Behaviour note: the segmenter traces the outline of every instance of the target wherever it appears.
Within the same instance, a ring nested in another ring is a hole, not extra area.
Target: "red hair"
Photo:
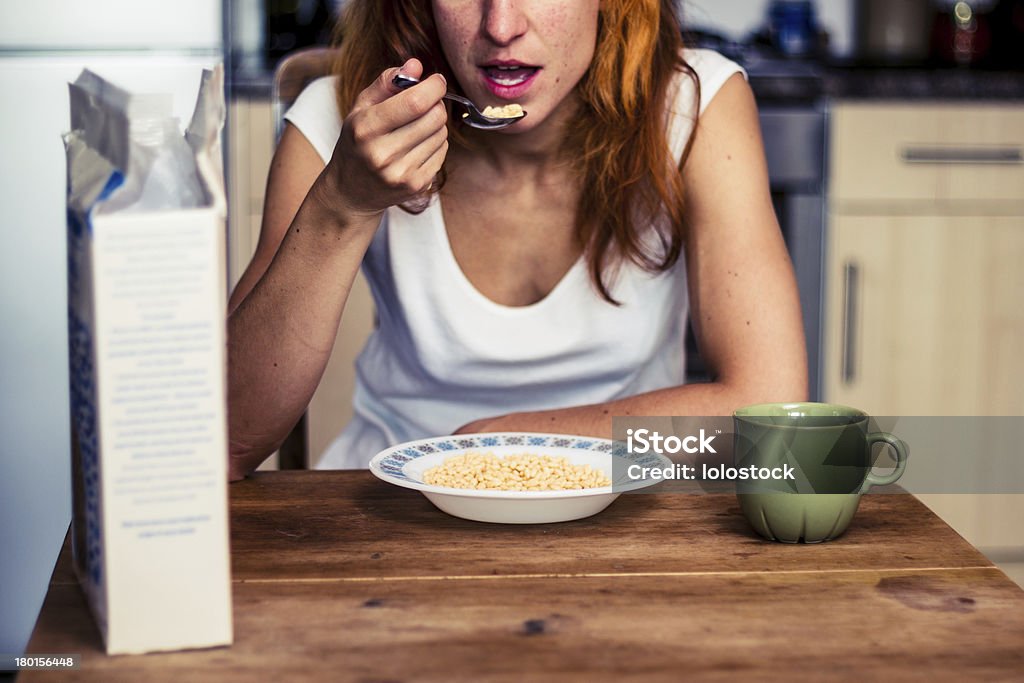
[[[685,238],[682,167],[689,152],[689,142],[679,163],[673,158],[667,135],[669,86],[680,71],[692,80],[699,93],[697,76],[683,58],[679,17],[674,0],[602,0],[599,11],[597,40],[592,64],[576,88],[582,104],[572,127],[566,130],[561,152],[575,163],[581,190],[576,213],[576,236],[585,253],[591,278],[602,297],[613,303],[607,278],[624,259],[652,272],[668,271],[679,259]],[[458,83],[441,49],[429,0],[350,0],[338,29],[339,56],[334,69],[339,76],[338,105],[345,117],[358,96],[382,71],[415,56],[423,63],[425,73],[442,72],[453,90]],[[650,248],[650,231],[664,220],[667,230],[657,230],[658,248]],[[461,140],[454,117],[449,117],[450,135],[457,145]],[[431,191],[437,193],[443,185],[445,170]]]

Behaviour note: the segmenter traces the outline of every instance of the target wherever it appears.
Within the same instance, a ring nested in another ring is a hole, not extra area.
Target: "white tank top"
[[[374,454],[391,445],[418,438],[445,435],[473,420],[497,415],[602,402],[684,383],[684,339],[688,308],[685,261],[681,257],[674,269],[654,275],[625,263],[609,289],[620,306],[603,301],[591,282],[582,256],[543,300],[527,306],[509,307],[486,298],[464,275],[451,250],[439,202],[435,199],[423,213],[414,216],[394,207],[388,210],[362,264],[375,301],[379,323],[357,360],[353,419],[326,451],[317,466],[322,469],[365,468]],[[335,101],[335,79],[331,76],[309,85],[286,115],[327,162],[331,155],[342,125]],[[729,77],[743,69],[712,51],[688,50],[683,54],[701,81],[700,112]],[[695,92],[689,79],[679,77],[674,90],[670,132],[671,149],[679,159],[692,129]]]

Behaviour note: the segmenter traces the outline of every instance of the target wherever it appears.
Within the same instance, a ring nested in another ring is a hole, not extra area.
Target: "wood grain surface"
[[[678,493],[621,495],[606,511],[584,520],[546,525],[499,525],[467,521],[440,512],[418,492],[387,485],[363,471],[262,473],[231,488],[233,576],[236,580],[314,578],[650,573],[959,567],[993,565],[915,498],[906,494],[865,495],[849,531],[837,541],[810,546],[768,543],[754,533],[743,518],[734,494],[703,495]]]
[[[676,577],[497,578],[489,579],[240,583],[234,587],[235,644],[229,649],[107,658],[76,586],[54,586],[38,628],[50,634],[47,652],[80,652],[84,668],[76,672],[33,672],[22,681],[242,681],[267,680],[308,681],[516,681],[534,678],[598,681],[647,680],[906,680],[953,681],[1020,678],[1024,668],[1024,595],[996,568],[915,572],[849,571],[818,575],[786,572]]]
[[[438,512],[419,495],[379,483],[365,472],[266,473],[231,487],[231,506],[235,642],[233,647],[140,656],[106,656],[81,592],[71,574],[65,546],[27,652],[82,654],[82,668],[75,671],[24,671],[18,681],[289,681],[754,680],[1016,680],[1024,677],[1024,592],[910,495],[866,495],[852,529],[837,541],[819,545],[782,545],[761,540],[748,531],[732,497],[673,494],[624,496],[593,519],[554,525],[510,526],[465,522]]]

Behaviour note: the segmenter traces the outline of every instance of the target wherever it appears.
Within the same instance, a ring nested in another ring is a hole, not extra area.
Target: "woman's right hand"
[[[410,59],[401,67],[386,70],[358,96],[351,111],[345,119],[333,156],[317,184],[326,184],[321,195],[335,210],[347,211],[352,216],[378,216],[391,206],[407,202],[429,189],[445,158],[448,149],[447,130],[447,112],[441,100],[448,87],[443,76],[435,74],[406,90],[400,90],[391,81],[398,72],[418,78],[422,76],[423,66],[417,59]]]

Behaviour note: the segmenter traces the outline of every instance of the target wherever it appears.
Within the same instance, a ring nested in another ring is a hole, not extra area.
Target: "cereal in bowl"
[[[611,480],[602,472],[587,465],[573,465],[567,458],[542,455],[512,455],[500,458],[492,454],[471,452],[446,459],[441,465],[428,469],[424,474],[424,483],[432,485],[454,488],[484,490],[535,491],[570,490],[611,486]]]

